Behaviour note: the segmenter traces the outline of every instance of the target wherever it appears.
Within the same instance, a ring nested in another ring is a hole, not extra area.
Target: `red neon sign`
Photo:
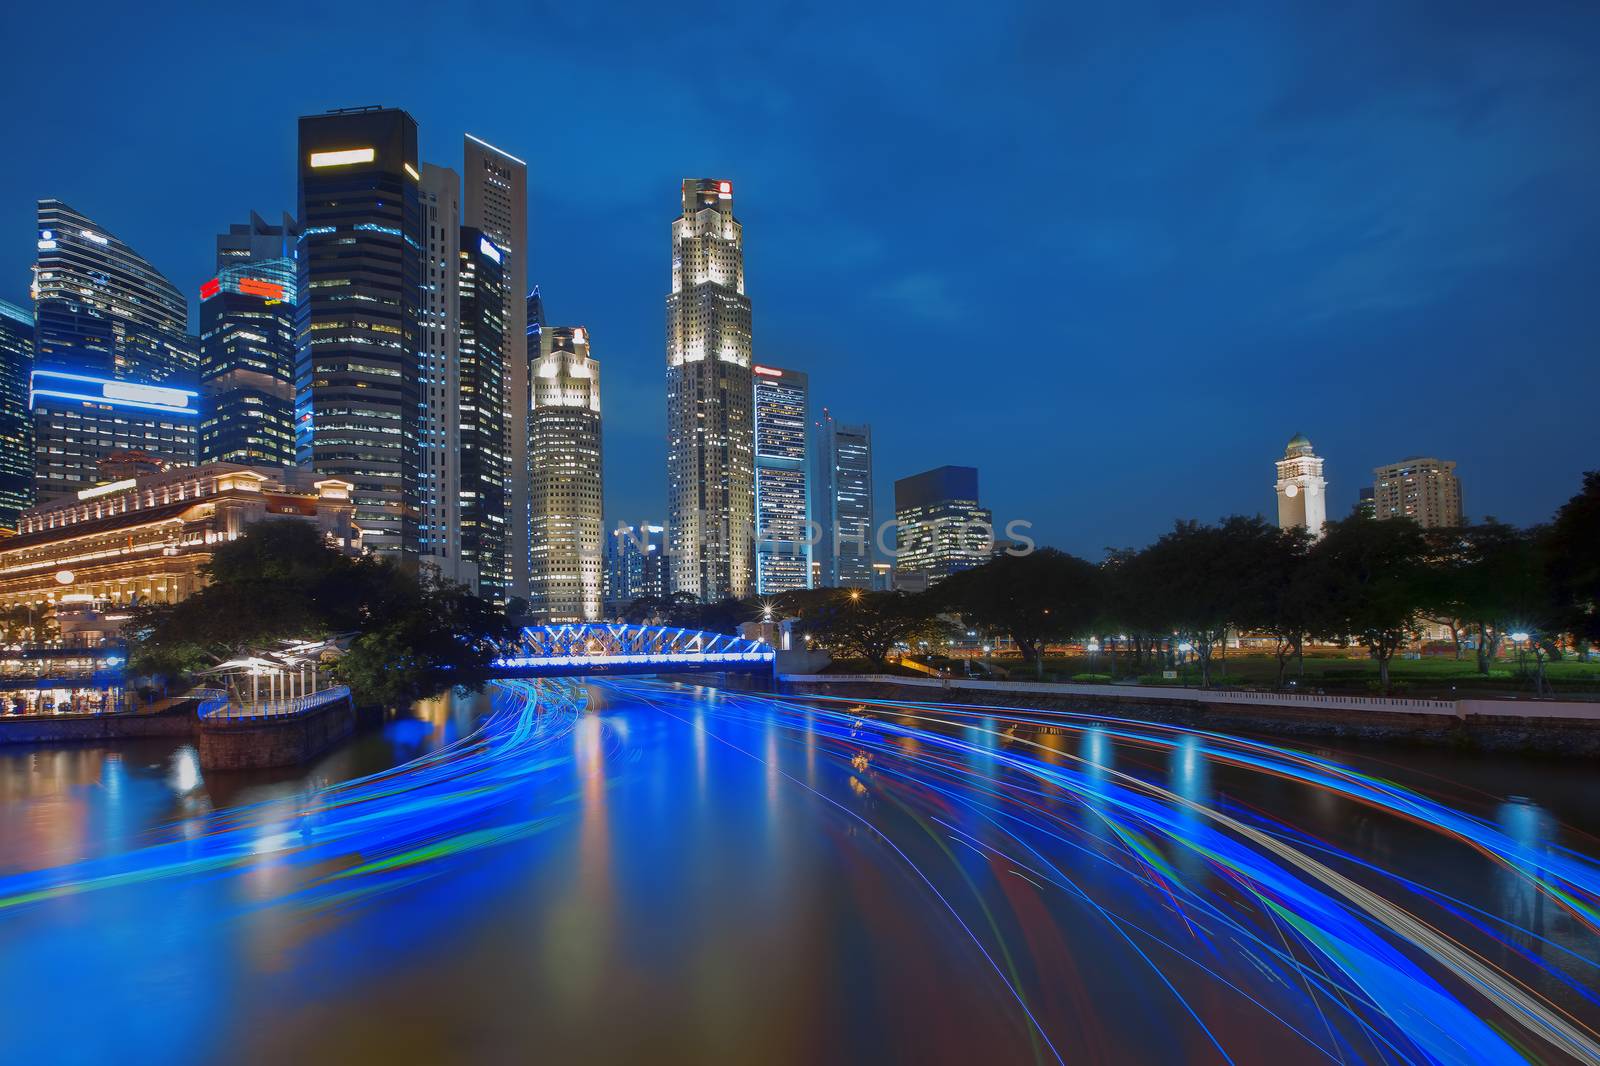
[[[238,283],[239,291],[244,294],[261,296],[270,299],[282,300],[284,296],[284,289],[282,285],[252,278],[241,278]]]
[[[204,282],[200,288],[200,296],[203,301],[216,295],[220,290],[220,279],[214,278]]]

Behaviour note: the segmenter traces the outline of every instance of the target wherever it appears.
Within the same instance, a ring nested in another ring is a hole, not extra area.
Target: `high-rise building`
[[[978,471],[972,467],[946,466],[895,481],[896,536],[895,587],[920,592],[954,573],[981,565],[992,557],[993,532],[991,512],[979,504]]]
[[[755,448],[756,591],[763,596],[812,587],[812,548],[810,530],[808,447],[808,376],[802,372],[758,365],[752,368]]]
[[[294,403],[295,315],[298,279],[294,257],[299,229],[289,215],[276,227],[252,212],[250,223],[235,224],[217,238],[217,275],[200,287],[200,412],[198,444],[199,462],[231,462],[261,466],[289,466],[295,463]]]
[[[481,231],[472,227],[460,228],[458,285],[460,310],[459,363],[460,531],[462,559],[477,569],[479,594],[500,604],[507,600],[506,468],[504,351],[505,253]]]
[[[38,201],[38,249],[32,289],[35,300],[34,366],[30,393],[34,433],[34,481],[37,500],[47,501],[99,483],[99,461],[114,451],[137,450],[172,465],[192,465],[196,459],[197,402],[195,344],[187,332],[187,302],[167,278],[107,229],[59,200]]]
[[[525,295],[528,291],[527,163],[469,133],[465,135],[463,152],[465,183],[463,224],[481,231],[502,253],[505,284],[500,318],[503,324],[501,350],[503,386],[501,428],[503,436],[506,545],[500,556],[503,568],[498,587],[525,598],[529,590],[530,473],[528,455],[528,425],[530,402],[528,365],[539,349],[528,347]]]
[[[351,483],[356,518],[365,546],[410,566],[418,563],[421,519],[419,353],[424,231],[421,220],[416,122],[403,110],[368,106],[302,117],[299,123],[300,300],[297,317],[296,410],[297,454],[300,464]]]
[[[1428,457],[1415,457],[1375,469],[1374,512],[1377,519],[1411,518],[1424,528],[1454,528],[1463,525],[1462,495],[1455,462]]]
[[[582,327],[545,327],[541,331],[541,355],[532,368],[532,410],[530,422],[531,510],[533,522],[529,609],[534,616],[550,623],[599,619],[602,611],[604,541],[602,503],[600,367],[590,355],[588,331]]]
[[[16,530],[20,513],[33,504],[33,455],[32,422],[29,410],[30,380],[33,362],[34,321],[31,312],[0,299],[0,528]]]
[[[1302,434],[1296,434],[1286,445],[1283,458],[1276,462],[1279,529],[1304,528],[1314,537],[1320,536],[1326,519],[1326,480],[1322,475],[1324,460],[1314,454],[1311,442]]]
[[[419,386],[423,395],[418,435],[421,452],[419,471],[422,514],[419,532],[419,548],[423,564],[438,577],[478,590],[477,569],[462,558],[460,523],[460,410],[459,344],[460,328],[460,178],[454,170],[424,162],[419,185],[425,249],[420,316]]]
[[[1375,489],[1371,486],[1363,486],[1359,489],[1357,502],[1354,512],[1356,516],[1366,519],[1375,519],[1377,515]]]
[[[821,530],[815,549],[816,579],[819,587],[845,587],[869,589],[874,587],[874,549],[877,532],[874,520],[874,491],[871,426],[837,423],[825,408],[816,428],[813,504],[814,519]]]
[[[641,524],[636,526],[620,525],[611,532],[608,550],[605,598],[605,611],[608,617],[615,617],[636,600],[646,597],[665,599],[667,593],[664,551],[664,526]]]
[[[673,223],[672,289],[667,299],[667,364],[668,500],[672,590],[710,601],[748,595],[752,588],[754,499],[751,303],[745,291],[741,225],[733,214],[732,182],[714,179],[685,179],[682,184],[682,212]]]

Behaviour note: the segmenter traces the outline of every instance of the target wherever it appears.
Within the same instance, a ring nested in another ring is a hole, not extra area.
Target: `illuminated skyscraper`
[[[1379,519],[1411,518],[1424,528],[1454,528],[1463,525],[1462,495],[1455,462],[1428,457],[1415,457],[1374,469],[1374,516]]]
[[[295,313],[298,279],[294,255],[299,231],[292,218],[285,216],[282,226],[271,226],[253,212],[249,224],[236,224],[217,238],[217,276],[200,286],[200,400],[199,457],[201,462],[225,461],[260,466],[289,466],[295,464],[294,403]]]
[[[499,249],[503,258],[504,292],[500,318],[503,324],[501,344],[503,413],[500,422],[504,440],[501,450],[504,456],[503,519],[506,541],[500,560],[503,571],[497,586],[513,595],[527,597],[529,578],[529,497],[528,424],[530,403],[528,362],[539,350],[528,346],[525,295],[528,291],[527,165],[524,161],[470,134],[465,134],[463,149],[465,185],[463,224],[477,229]]]
[[[462,558],[460,528],[460,379],[459,375],[460,179],[454,170],[423,162],[419,187],[425,247],[420,318],[420,387],[423,397],[418,435],[422,454],[419,469],[422,516],[419,534],[422,563],[441,578],[478,589],[477,569]]]
[[[419,426],[422,398],[419,382],[420,312],[424,258],[415,121],[403,110],[369,106],[300,118],[299,127],[300,302],[297,316],[296,413],[298,462],[353,484],[356,522],[368,547],[413,567],[419,558],[421,513]]]
[[[38,202],[38,250],[33,282],[35,330],[31,400],[34,428],[34,477],[36,496],[40,502],[92,486],[100,481],[99,461],[114,451],[136,450],[168,464],[192,465],[196,458],[197,403],[195,346],[187,331],[187,302],[169,280],[108,230],[59,200]]]
[[[826,408],[816,428],[813,498],[813,515],[820,531],[815,551],[818,587],[847,587],[867,589],[874,588],[874,491],[871,426],[836,423]]]
[[[30,312],[0,299],[0,528],[16,530],[18,516],[33,503],[33,454],[32,425],[29,409],[29,389],[33,360],[34,322]]]
[[[1320,536],[1326,519],[1326,479],[1322,476],[1323,460],[1315,455],[1310,441],[1302,434],[1296,434],[1286,445],[1284,457],[1276,463],[1277,478],[1276,487],[1280,528],[1304,527],[1314,537]]]
[[[532,542],[529,612],[543,621],[562,622],[599,619],[602,612],[604,544],[602,505],[600,367],[590,355],[588,331],[581,327],[545,327],[541,330],[541,355],[531,369],[533,402],[530,425]]]
[[[978,470],[969,467],[947,466],[895,481],[896,537],[895,586],[910,591],[921,591],[956,572],[982,565],[992,557],[993,535],[991,512],[979,505]]]
[[[664,600],[667,594],[665,561],[663,549],[664,526],[642,524],[637,526],[620,525],[611,531],[608,552],[605,598],[605,609],[608,617],[615,617],[636,600],[647,597]]]
[[[808,377],[802,372],[758,365],[753,367],[755,444],[756,592],[765,596],[812,586],[812,548],[809,535],[810,509],[807,454],[808,422]]]
[[[673,222],[672,288],[667,300],[667,397],[669,538],[672,589],[708,601],[748,595],[752,587],[754,502],[751,306],[744,284],[741,225],[733,214],[731,182],[714,179],[685,179],[682,184],[682,214]]]
[[[460,537],[462,558],[477,569],[479,594],[500,604],[507,599],[506,566],[506,465],[503,307],[505,303],[504,252],[477,228],[464,227],[460,230],[458,287],[460,311],[459,372]]]

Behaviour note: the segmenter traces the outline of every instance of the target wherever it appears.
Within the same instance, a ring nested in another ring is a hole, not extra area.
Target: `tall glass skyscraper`
[[[533,525],[529,609],[535,617],[548,622],[598,620],[602,610],[604,551],[601,452],[600,366],[590,355],[588,331],[582,327],[544,327],[541,333],[541,356],[531,369],[533,407],[530,418],[530,461],[533,477],[530,498]]]
[[[420,464],[421,498],[420,551],[424,565],[441,577],[477,590],[477,570],[462,559],[460,519],[460,367],[458,346],[460,337],[460,179],[455,170],[424,162],[421,168],[421,194],[425,251],[422,288],[419,369],[422,396],[421,421],[418,432],[422,454]]]
[[[298,279],[294,257],[299,227],[286,215],[282,225],[270,225],[252,211],[250,223],[234,225],[217,239],[217,276],[203,284],[200,291],[200,400],[199,461],[222,461],[265,466],[295,465],[294,396],[295,328]]]
[[[33,455],[32,424],[29,409],[29,388],[33,361],[34,321],[31,312],[0,299],[0,528],[16,530],[19,514],[31,505],[33,498]]]
[[[994,543],[991,512],[979,505],[977,469],[968,467],[946,466],[895,481],[896,538],[895,585],[909,591],[922,591],[954,573],[981,565],[993,557]]]
[[[298,156],[300,240],[295,413],[298,463],[354,484],[355,518],[365,545],[410,566],[418,563],[421,507],[419,425],[422,396],[419,383],[420,303],[424,252],[415,120],[403,110],[368,106],[300,118]]]
[[[505,390],[503,349],[505,280],[504,270],[505,254],[479,229],[462,226],[459,237],[458,278],[460,316],[459,357],[460,533],[462,558],[477,569],[479,594],[502,604],[507,599],[507,576]]]
[[[853,425],[837,423],[826,409],[816,427],[813,497],[813,517],[822,530],[815,551],[817,567],[816,580],[819,587],[849,587],[867,589],[873,587],[874,541],[876,537],[871,425]]]
[[[797,371],[757,365],[753,367],[753,398],[755,447],[756,591],[763,596],[812,587],[812,548],[809,535],[810,511],[807,452],[808,422],[808,376]]]
[[[741,225],[733,214],[731,182],[717,179],[685,179],[682,184],[682,214],[673,223],[672,289],[667,299],[667,398],[669,539],[673,592],[686,592],[705,601],[747,596],[752,589],[754,505],[751,304],[744,287]]]
[[[107,229],[59,200],[38,201],[38,251],[34,269],[35,333],[31,395],[34,429],[34,476],[36,496],[41,501],[93,486],[101,480],[99,463],[114,451],[138,451],[163,464],[192,465],[196,458],[197,401],[195,344],[187,332],[187,301],[169,280]]]

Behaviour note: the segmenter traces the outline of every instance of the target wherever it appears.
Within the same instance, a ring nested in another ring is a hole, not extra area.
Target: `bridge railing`
[[[351,692],[347,686],[336,686],[331,688],[284,700],[257,701],[252,703],[232,703],[225,694],[202,701],[197,711],[199,718],[216,720],[259,719],[275,719],[299,716],[332,704],[349,700]]]

